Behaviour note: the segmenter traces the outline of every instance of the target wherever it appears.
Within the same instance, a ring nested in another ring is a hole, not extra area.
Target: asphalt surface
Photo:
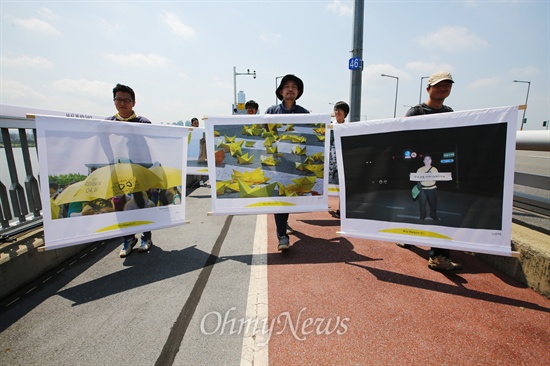
[[[211,209],[209,188],[203,187],[192,192],[186,199],[189,224],[153,232],[154,248],[148,253],[133,253],[125,259],[119,258],[120,243],[115,240],[97,244],[22,291],[0,310],[0,365],[319,365],[323,364],[364,365],[416,364],[423,365],[541,365],[550,360],[550,301],[468,253],[453,252],[453,259],[465,265],[463,270],[448,275],[427,269],[427,248],[402,249],[392,243],[338,237],[339,220],[327,212],[290,214],[290,225],[295,229],[289,252],[278,253],[273,215],[206,216]],[[333,209],[338,208],[338,199],[332,196],[328,202]]]

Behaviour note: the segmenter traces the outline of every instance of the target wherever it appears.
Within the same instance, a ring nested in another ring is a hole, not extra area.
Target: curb
[[[512,250],[520,252],[519,258],[498,256],[485,254],[476,254],[477,257],[511,277],[517,280],[545,297],[550,298],[550,236],[545,234],[516,224],[512,224]]]

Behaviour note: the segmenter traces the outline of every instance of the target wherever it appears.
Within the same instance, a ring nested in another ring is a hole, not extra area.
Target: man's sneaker
[[[141,245],[138,248],[138,252],[145,252],[149,250],[152,245],[152,241],[150,239],[146,240],[142,239],[141,241]]]
[[[286,233],[288,235],[290,235],[294,233],[294,231],[290,226],[290,224],[289,226],[287,222],[287,226]]]
[[[133,248],[137,243],[137,241],[138,241],[136,237],[132,237],[134,238],[125,239],[122,247],[119,254],[120,257],[123,258],[130,254]]]
[[[290,244],[289,243],[289,238],[285,236],[279,238],[278,249],[278,251],[284,251],[288,249],[289,249]]]
[[[400,247],[405,249],[409,249],[411,245],[409,244],[400,243],[396,243],[396,245]]]
[[[450,259],[442,255],[441,255],[434,257],[430,257],[428,263],[428,267],[433,270],[440,271],[449,271],[462,269],[462,265],[461,264],[452,262]]]

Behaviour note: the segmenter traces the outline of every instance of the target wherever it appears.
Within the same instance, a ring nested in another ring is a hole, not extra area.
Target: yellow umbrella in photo
[[[168,167],[160,166],[155,166],[148,169],[156,175],[162,180],[162,185],[157,187],[150,187],[153,188],[160,188],[167,189],[171,187],[177,187],[182,186],[182,170],[180,169]]]
[[[84,199],[82,195],[76,196],[85,181],[81,181],[76,183],[75,183],[68,186],[58,195],[54,201],[55,204],[59,205],[67,203],[83,201],[88,201],[88,198]]]
[[[115,163],[98,169],[93,172],[84,180],[82,185],[75,197],[81,196],[86,199],[79,200],[82,201],[98,198],[108,199],[109,198],[135,192],[146,191],[151,188],[162,187],[164,183],[161,178],[152,171],[138,164],[128,163]]]

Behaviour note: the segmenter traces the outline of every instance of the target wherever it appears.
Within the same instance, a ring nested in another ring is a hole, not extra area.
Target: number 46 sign
[[[362,67],[362,61],[360,58],[356,57],[354,58],[350,58],[349,61],[348,66],[350,70],[354,70],[361,69]]]

